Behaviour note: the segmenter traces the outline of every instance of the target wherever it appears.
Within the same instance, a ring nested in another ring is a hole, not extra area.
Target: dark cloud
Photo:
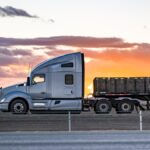
[[[28,56],[32,56],[32,51],[27,50],[23,50],[15,49],[17,50],[13,50],[13,54],[15,55]]]
[[[0,66],[4,66],[15,65],[29,65],[29,64],[33,66],[34,66],[39,63],[46,59],[44,56],[36,56],[32,54],[33,55],[24,55],[23,57],[23,55],[19,57],[16,56],[18,55],[14,56],[16,55],[12,56],[14,55],[8,55],[0,54]]]
[[[7,7],[0,7],[0,16],[5,17],[9,16],[10,17],[18,16],[32,18],[38,18],[40,17],[36,16],[30,14],[24,10],[16,8],[9,6],[5,6]]]
[[[8,56],[12,55],[12,52],[6,48],[0,48],[0,54],[6,55],[10,55]]]
[[[0,46],[6,46],[23,45],[29,45],[46,46],[55,46],[60,45],[71,46],[83,48],[98,48],[105,47],[122,48],[128,48],[132,47],[136,45],[136,43],[129,43],[125,42],[120,38],[101,38],[91,37],[73,36],[56,36],[58,37],[43,38],[25,39],[7,38],[0,38]]]
[[[15,50],[10,48],[0,48],[0,66],[16,65],[26,65],[28,64],[35,65],[39,62],[43,60],[44,60],[45,57],[43,56],[36,56],[34,55],[32,50],[16,49]]]
[[[18,64],[18,58],[17,58],[7,55],[0,54],[0,66],[6,66],[12,64]]]
[[[17,49],[13,50],[6,48],[0,48],[0,54],[11,56],[18,56],[16,55],[26,56],[24,55],[31,56],[32,54],[33,53],[29,50],[25,50]]]

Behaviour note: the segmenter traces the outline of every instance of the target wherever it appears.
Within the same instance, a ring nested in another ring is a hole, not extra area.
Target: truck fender
[[[27,94],[23,92],[18,91],[16,92],[12,92],[7,94],[4,98],[5,98],[5,102],[9,104],[15,99],[18,98],[20,98],[24,99],[27,103],[29,107],[29,109],[30,109],[32,105],[31,100],[31,99],[30,95]]]

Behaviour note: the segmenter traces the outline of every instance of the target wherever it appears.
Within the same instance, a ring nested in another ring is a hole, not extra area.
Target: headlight
[[[5,98],[4,98],[0,100],[1,103],[5,101]]]

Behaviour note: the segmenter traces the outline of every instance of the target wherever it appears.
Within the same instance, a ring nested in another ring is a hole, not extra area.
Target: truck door
[[[34,74],[31,79],[31,84],[29,88],[29,94],[31,95],[32,99],[42,99],[46,98],[47,93],[46,92],[46,75],[44,74]]]

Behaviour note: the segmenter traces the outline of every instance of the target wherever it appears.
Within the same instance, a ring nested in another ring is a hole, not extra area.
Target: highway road
[[[12,133],[6,132],[1,132],[0,135],[0,149],[3,150],[56,150],[74,150],[78,149],[87,150],[127,150],[149,150],[150,148],[150,131],[146,131],[142,132],[138,131],[97,131],[93,132],[89,131],[84,132],[79,131],[81,132],[10,132]]]
[[[68,114],[36,114],[18,115],[10,114],[12,113],[1,112],[0,115],[0,132],[19,131],[67,131],[68,129]],[[100,115],[93,112],[84,112],[80,114],[72,114],[71,117],[71,123],[72,131],[103,130],[139,130],[139,113],[135,112],[131,114],[117,114],[113,112],[110,114],[106,114]],[[148,110],[147,112],[143,112],[143,129],[146,130],[150,130],[150,113]]]

